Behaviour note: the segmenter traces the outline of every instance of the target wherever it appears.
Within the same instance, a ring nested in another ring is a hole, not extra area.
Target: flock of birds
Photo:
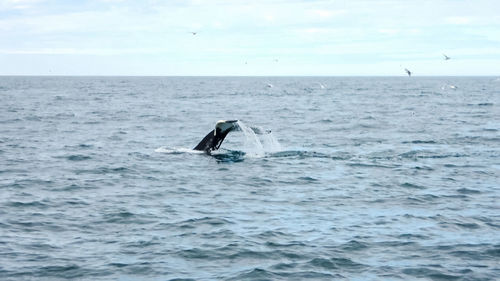
[[[453,90],[456,90],[458,87],[454,85],[448,83],[441,87],[442,91],[443,90],[447,88],[449,88]],[[411,78],[412,73],[409,69],[406,68],[404,69],[409,78],[410,76]],[[446,61],[451,59],[452,58],[443,53],[443,59]]]
[[[406,73],[410,78],[412,73],[410,70],[406,68],[404,69]],[[443,53],[444,60],[446,60],[446,61],[451,59],[452,58]]]
[[[411,77],[412,73],[408,68],[403,69],[405,70],[406,74],[410,77]],[[451,59],[452,58],[443,53],[444,60],[446,60],[446,61]],[[197,35],[198,32],[197,32],[192,31],[188,33],[190,33],[194,36]],[[456,89],[456,86],[451,85],[450,87],[453,89]],[[271,88],[274,86],[270,84],[266,85],[270,88]],[[277,59],[272,60],[277,63],[279,60]],[[323,84],[322,86],[321,84],[321,88],[324,88]],[[245,64],[247,64],[249,63],[245,61]]]

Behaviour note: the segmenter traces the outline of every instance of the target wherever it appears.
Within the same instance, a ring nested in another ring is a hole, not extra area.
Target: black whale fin
[[[193,150],[198,150],[208,152],[219,149],[220,146],[225,138],[229,132],[238,127],[237,123],[236,125],[237,120],[224,121],[222,120],[216,123],[216,128],[208,133]]]
[[[213,143],[215,138],[214,131],[216,130],[213,130],[207,134],[193,150],[209,151],[213,145]]]

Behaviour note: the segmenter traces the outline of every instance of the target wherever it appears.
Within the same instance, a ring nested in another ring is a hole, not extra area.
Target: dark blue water
[[[331,78],[89,77],[0,77],[0,280],[169,280],[174,279],[221,280],[496,280],[500,275],[500,80],[491,77],[463,78],[445,77]],[[240,119],[247,125],[269,130],[278,143],[251,147],[243,132],[230,132],[218,153],[211,156],[190,151],[214,126],[218,119]]]

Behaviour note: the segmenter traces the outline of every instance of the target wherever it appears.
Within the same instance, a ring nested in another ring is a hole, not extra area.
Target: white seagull
[[[411,71],[406,68],[405,69],[405,70],[409,77],[411,77]]]
[[[451,58],[445,54],[443,52],[444,60],[450,60]]]

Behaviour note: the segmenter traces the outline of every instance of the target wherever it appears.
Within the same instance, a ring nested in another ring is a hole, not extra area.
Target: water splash
[[[261,135],[261,139],[263,146],[265,152],[270,153],[278,152],[282,151],[282,147],[281,145],[273,134],[270,131],[265,134]]]
[[[257,126],[248,126],[241,121],[237,122],[239,128],[238,131],[241,131],[243,136],[240,138],[236,136],[232,136],[228,137],[221,150],[212,151],[212,155],[219,157],[221,159],[229,155],[231,160],[235,155],[240,158],[244,155],[248,157],[263,157],[269,154],[283,151],[281,145],[272,133],[272,132]],[[156,149],[154,152],[170,154],[180,154],[189,153],[200,154],[205,152],[182,147],[167,147],[163,146]],[[237,146],[232,148],[231,147],[231,143]]]
[[[243,149],[248,156],[258,157],[262,157],[269,153],[278,152],[282,150],[281,146],[277,139],[274,136],[271,131],[266,131],[259,127],[250,127],[246,125],[241,121],[238,121],[238,125],[244,136]]]

